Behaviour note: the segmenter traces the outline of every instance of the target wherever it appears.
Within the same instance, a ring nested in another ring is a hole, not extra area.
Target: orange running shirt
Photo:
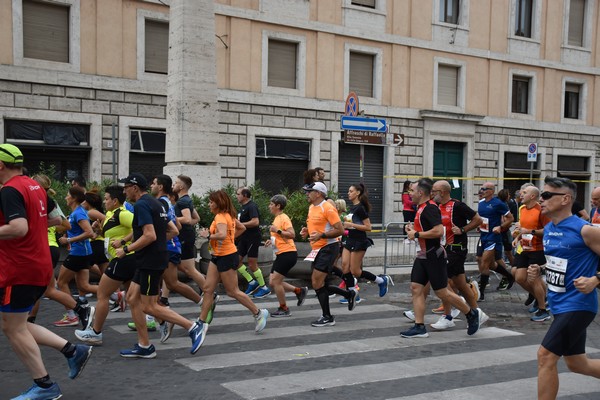
[[[280,235],[275,232],[270,232],[272,237],[272,244],[274,247],[275,254],[279,254],[287,252],[297,251],[295,244],[293,239],[288,239],[284,238]],[[290,219],[285,213],[281,213],[274,218],[273,224],[277,230],[285,231],[293,226]]]
[[[519,223],[522,228],[540,230],[551,220],[549,218],[541,214],[541,206],[536,203],[535,206],[528,210],[526,206],[522,206],[519,211]],[[534,236],[529,241],[528,235],[522,235],[521,240],[521,245],[524,251],[543,251],[543,244],[541,238]]]
[[[219,240],[210,239],[211,253],[215,256],[225,256],[237,252],[237,249],[234,242],[235,236],[235,221],[228,213],[220,213],[215,215],[215,217],[210,227],[209,231],[211,235],[216,233],[218,224],[225,224],[227,227],[227,235],[225,239]]]
[[[325,200],[318,205],[311,205],[309,209],[307,220],[307,227],[309,235],[313,232],[325,233],[333,229],[333,225],[341,221],[336,208]],[[327,245],[338,241],[337,237],[335,238],[322,238],[315,242],[311,242],[312,249],[319,249]]]

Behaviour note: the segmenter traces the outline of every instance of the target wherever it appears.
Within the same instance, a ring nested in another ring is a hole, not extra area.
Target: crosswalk
[[[269,318],[267,328],[260,334],[254,334],[254,320],[248,311],[232,299],[222,296],[203,346],[195,356],[184,356],[173,359],[177,364],[200,374],[203,379],[219,385],[225,399],[271,399],[292,397],[296,399],[345,398],[350,392],[355,399],[481,399],[531,399],[536,397],[538,337],[530,339],[523,333],[494,326],[493,319],[472,337],[466,336],[466,321],[458,321],[455,329],[439,332],[429,329],[431,337],[424,339],[403,339],[397,333],[411,324],[402,316],[403,306],[377,298],[363,302],[352,312],[335,300],[331,300],[332,312],[336,317],[336,326],[316,329],[309,324],[321,314],[317,299],[309,296],[302,307],[295,307],[295,296],[288,300],[293,315],[288,318]],[[578,395],[582,398],[593,398],[600,395],[600,380],[561,371],[560,399]],[[120,335],[135,341],[135,333],[129,330],[125,323],[131,316],[127,313],[110,313],[106,326],[111,336]],[[190,341],[184,329],[176,327],[171,338],[163,345],[153,336],[159,354],[190,347]],[[172,297],[171,308],[190,319],[197,317],[199,309],[184,298]],[[274,310],[279,305],[274,297],[256,301],[258,307]],[[434,323],[439,316],[427,314],[426,323]],[[588,348],[588,354],[598,357],[599,349]]]

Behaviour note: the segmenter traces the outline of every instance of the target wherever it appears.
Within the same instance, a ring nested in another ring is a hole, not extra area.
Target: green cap
[[[11,144],[5,143],[0,145],[0,160],[6,163],[17,164],[23,164],[23,156],[21,151],[15,146]]]

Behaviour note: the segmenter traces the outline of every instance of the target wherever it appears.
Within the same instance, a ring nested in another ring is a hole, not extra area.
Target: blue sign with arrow
[[[372,132],[387,132],[386,120],[381,118],[373,118],[354,116],[341,116],[341,129],[344,130],[365,131]]]

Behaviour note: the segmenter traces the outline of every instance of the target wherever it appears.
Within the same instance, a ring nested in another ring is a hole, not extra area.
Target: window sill
[[[461,30],[459,31],[469,32],[469,30],[468,26],[464,25],[456,24],[452,24],[439,21],[433,21],[432,25],[450,29]]]
[[[361,12],[372,14],[380,15],[383,16],[387,16],[387,13],[383,10],[367,7],[349,4],[346,4],[341,7],[344,9],[346,9]]]
[[[517,113],[510,111],[509,114],[509,118],[512,118],[522,120],[535,120],[535,116],[532,114]]]
[[[577,51],[591,54],[592,52],[590,48],[586,47],[582,47],[570,45],[566,45],[564,44],[560,47],[564,50]]]
[[[521,36],[518,36],[514,35],[508,37],[509,40],[513,40],[523,42],[540,45],[541,43],[542,42],[538,39]]]
[[[578,119],[571,118],[561,117],[561,123],[565,124],[574,125],[586,125],[586,121],[584,119],[576,118]]]

